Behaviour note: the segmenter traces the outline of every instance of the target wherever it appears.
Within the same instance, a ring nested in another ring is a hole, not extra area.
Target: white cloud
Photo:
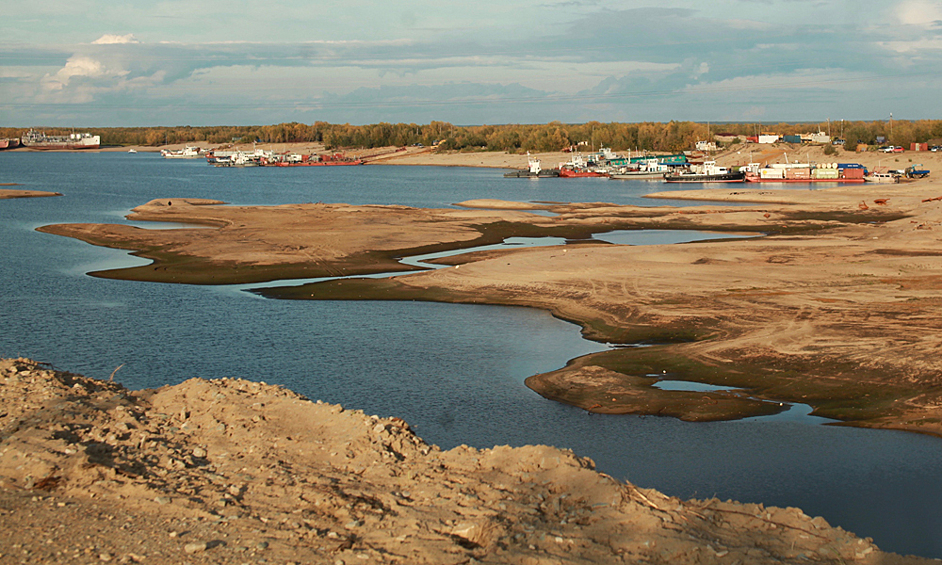
[[[926,0],[908,0],[901,3],[896,9],[896,15],[900,22],[905,25],[911,25],[921,27],[936,27],[942,20],[942,5],[938,1]]]
[[[106,34],[93,42],[93,44],[121,44],[140,43],[134,36],[133,34],[129,34],[121,36],[109,34]]]
[[[128,71],[121,68],[109,68],[100,61],[84,55],[75,55],[70,57],[65,66],[54,75],[44,77],[43,84],[46,89],[54,91],[61,90],[76,78],[88,78],[92,79],[115,78],[126,76]]]

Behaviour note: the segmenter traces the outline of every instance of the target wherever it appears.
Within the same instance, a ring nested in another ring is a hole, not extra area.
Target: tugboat
[[[720,183],[745,182],[745,172],[741,171],[732,171],[725,167],[721,167],[717,166],[715,161],[706,161],[695,170],[679,172],[671,172],[664,175],[665,182],[675,183]]]
[[[546,170],[541,168],[541,161],[530,156],[530,152],[527,153],[528,161],[528,171],[519,170],[511,171],[504,174],[504,177],[511,178],[544,178],[559,177],[559,170],[555,169]]]

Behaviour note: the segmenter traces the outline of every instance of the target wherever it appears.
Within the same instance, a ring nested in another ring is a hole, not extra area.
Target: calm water
[[[88,270],[139,262],[125,253],[33,231],[40,225],[64,222],[121,222],[130,208],[158,197],[214,198],[236,204],[276,204],[302,202],[386,203],[441,207],[476,197],[528,201],[600,201],[644,205],[665,204],[640,198],[645,192],[664,189],[667,185],[594,179],[505,179],[495,170],[379,166],[327,169],[216,169],[199,162],[165,161],[154,155],[0,153],[0,182],[18,182],[22,188],[63,192],[63,197],[0,201],[0,356],[27,356],[76,372],[103,379],[124,362],[115,379],[132,388],[160,386],[194,377],[242,377],[282,384],[305,395],[384,416],[397,415],[411,422],[426,440],[446,448],[463,443],[479,447],[544,443],[568,448],[594,459],[601,471],[681,497],[717,497],[799,508],[863,536],[871,536],[883,549],[942,558],[942,440],[910,434],[821,426],[821,419],[805,417],[799,407],[781,416],[728,423],[692,424],[661,418],[597,416],[543,399],[522,385],[526,376],[562,367],[568,359],[606,347],[581,339],[577,328],[534,309],[404,302],[307,302],[266,300],[232,287],[201,287],[101,280],[84,275]],[[618,243],[658,243],[658,233],[630,241],[616,233]]]

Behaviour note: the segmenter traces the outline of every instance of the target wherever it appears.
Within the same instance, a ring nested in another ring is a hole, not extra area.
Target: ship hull
[[[778,179],[772,178],[746,177],[747,182],[774,183],[864,183],[864,178],[856,179],[857,178],[850,179],[846,178],[828,179],[822,178],[818,179],[814,178],[796,179]]]
[[[20,144],[27,149],[45,151],[66,150],[70,151],[81,150],[99,149],[100,145],[100,136],[92,135],[88,133],[76,134],[71,134],[67,136],[50,135],[32,130],[31,130],[22,136]]]
[[[618,180],[664,180],[665,173],[661,172],[659,173],[640,173],[636,174],[626,173],[619,173],[610,175],[610,178]]]
[[[589,171],[574,171],[566,169],[561,169],[558,176],[562,178],[576,178],[599,177],[607,177],[607,174]]]
[[[669,175],[664,177],[665,181],[671,183],[740,183],[745,181],[745,173],[728,173],[726,174],[687,174]]]
[[[554,170],[542,170],[536,174],[530,171],[514,171],[503,174],[505,178],[552,178],[560,176],[558,171]]]
[[[99,149],[101,145],[97,144],[92,145],[80,144],[40,144],[24,143],[22,146],[29,149],[43,151],[66,150],[78,150]]]
[[[280,162],[266,164],[266,166],[287,167],[307,167],[330,166],[352,166],[365,164],[362,160],[354,160],[352,161],[333,161],[311,162],[290,163]]]

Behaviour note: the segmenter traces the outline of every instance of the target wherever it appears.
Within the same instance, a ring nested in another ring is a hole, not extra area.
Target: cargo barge
[[[826,163],[822,164],[800,163],[773,164],[762,168],[756,163],[751,163],[746,167],[742,168],[746,171],[746,182],[783,183],[816,183],[820,182],[841,183],[863,183],[867,170],[861,165],[853,163]]]
[[[100,136],[87,133],[74,133],[64,136],[56,136],[50,135],[30,129],[21,139],[21,145],[27,148],[37,150],[75,150],[98,149],[100,146]]]

